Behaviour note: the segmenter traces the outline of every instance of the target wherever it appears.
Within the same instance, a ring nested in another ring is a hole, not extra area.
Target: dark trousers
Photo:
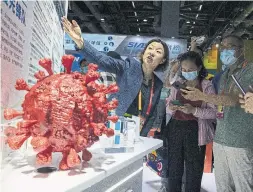
[[[182,178],[184,171],[184,167],[185,165],[186,175],[185,192],[200,192],[201,187],[201,183],[203,172],[204,166],[205,152],[206,146],[198,146],[198,125],[197,121],[180,121],[172,119],[168,124],[168,185],[168,192],[182,192]]]

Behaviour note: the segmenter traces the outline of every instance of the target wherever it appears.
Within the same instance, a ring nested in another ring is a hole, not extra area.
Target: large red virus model
[[[82,151],[82,161],[89,161],[93,155],[86,149],[99,140],[99,136],[105,133],[108,137],[114,135],[113,129],[109,129],[104,125],[108,121],[117,122],[118,116],[108,116],[109,111],[115,109],[118,105],[118,100],[113,100],[107,103],[106,94],[118,92],[118,88],[116,84],[106,87],[95,82],[100,76],[97,71],[98,66],[94,64],[89,64],[87,74],[83,75],[77,72],[71,72],[72,63],[75,57],[66,54],[62,58],[62,64],[64,65],[66,73],[53,74],[51,67],[51,60],[46,58],[39,61],[39,65],[43,67],[48,73],[47,77],[43,71],[37,72],[34,76],[38,79],[38,83],[30,88],[26,82],[22,79],[17,79],[15,88],[18,90],[24,90],[28,91],[22,105],[23,111],[21,112],[11,109],[5,109],[4,114],[4,119],[9,120],[22,115],[23,121],[17,122],[17,127],[9,127],[4,131],[7,137],[6,141],[11,149],[15,150],[19,149],[28,138],[32,136],[31,143],[33,149],[37,152],[36,159],[36,163],[40,165],[49,164],[52,160],[52,152],[61,152],[63,156],[59,166],[59,170],[66,170],[81,164],[81,159],[78,154]]]

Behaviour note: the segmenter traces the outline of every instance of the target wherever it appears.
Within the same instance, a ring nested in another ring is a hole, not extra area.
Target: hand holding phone
[[[185,106],[178,100],[174,100],[170,102],[172,103],[171,104],[178,106]]]
[[[177,81],[171,85],[173,86],[173,87],[179,90],[179,89],[183,89],[187,90],[186,87],[188,87],[184,84]]]
[[[178,100],[172,100],[174,101],[170,101],[168,108],[172,111],[176,111],[181,109],[184,105]]]

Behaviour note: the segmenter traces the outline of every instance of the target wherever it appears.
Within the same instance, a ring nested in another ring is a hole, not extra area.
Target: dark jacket
[[[94,48],[86,41],[84,41],[84,48],[78,51],[83,53],[85,58],[89,61],[94,63],[98,65],[101,70],[109,72],[116,74],[116,81],[119,87],[119,92],[111,95],[108,100],[115,98],[119,101],[119,105],[116,111],[116,115],[123,116],[127,111],[130,106],[134,101],[138,95],[142,85],[143,79],[143,72],[141,63],[134,58],[130,57],[124,60],[115,59],[104,54],[98,51]],[[146,136],[151,128],[152,128],[154,119],[156,114],[156,104],[158,103],[163,85],[164,75],[163,73],[166,67],[162,66],[158,66],[154,72],[155,76],[155,84],[153,100],[153,104],[151,109],[150,114],[147,118],[141,133],[142,136]]]

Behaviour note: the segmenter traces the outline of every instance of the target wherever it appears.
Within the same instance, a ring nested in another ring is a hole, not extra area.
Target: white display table
[[[0,185],[1,192],[43,192],[47,191],[64,192],[101,192],[118,191],[123,192],[128,191],[141,192],[143,160],[144,156],[154,150],[162,146],[162,141],[156,139],[140,137],[140,142],[135,144],[135,149],[133,153],[109,154],[104,154],[101,150],[99,144],[94,145],[90,150],[93,154],[93,157],[83,170],[57,171],[50,174],[40,174],[36,172],[34,167],[35,157],[30,155],[27,159],[21,159],[17,160],[13,159],[11,163],[6,165],[2,171],[1,176],[2,176]],[[53,157],[53,164],[54,166],[58,165],[62,155],[56,153]]]

